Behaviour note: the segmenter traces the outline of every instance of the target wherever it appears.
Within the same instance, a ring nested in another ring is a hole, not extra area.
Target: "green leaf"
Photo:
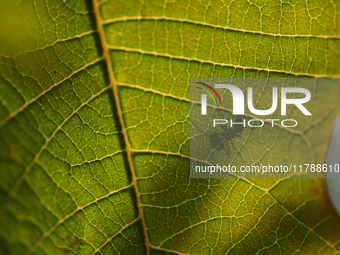
[[[116,0],[96,1],[76,0],[70,1],[22,0],[18,1],[1,1],[0,9],[0,254],[267,254],[335,254],[340,252],[340,219],[329,200],[324,179],[189,179],[189,91],[190,77],[243,77],[284,78],[305,76],[312,77],[340,77],[340,1],[224,1],[122,1]],[[318,98],[328,100],[320,111],[332,105],[333,111],[326,112],[326,121],[313,122],[298,134],[276,131],[281,134],[271,144],[272,152],[284,158],[306,150],[304,158],[308,158],[313,152],[317,160],[324,160],[332,128],[339,109],[337,94],[333,91],[317,91]],[[261,144],[261,134],[249,131],[242,134],[231,153],[253,144]],[[267,146],[260,146],[258,151],[249,150],[249,157],[259,161]]]

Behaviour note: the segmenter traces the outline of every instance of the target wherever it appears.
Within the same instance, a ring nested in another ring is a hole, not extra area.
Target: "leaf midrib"
[[[112,87],[113,95],[120,125],[124,140],[125,148],[130,171],[131,171],[132,180],[132,184],[134,188],[136,195],[136,200],[138,209],[139,217],[142,223],[145,244],[146,250],[148,255],[150,255],[150,242],[148,236],[146,223],[144,215],[143,208],[140,196],[140,193],[137,181],[137,178],[132,158],[132,148],[129,140],[128,135],[123,116],[118,90],[118,85],[114,73],[111,60],[110,54],[110,50],[105,33],[104,26],[104,22],[101,15],[100,10],[100,3],[96,0],[92,0],[94,16],[95,16],[97,30],[99,34],[101,46],[103,51],[103,58],[106,62],[108,74],[109,75],[110,87]]]

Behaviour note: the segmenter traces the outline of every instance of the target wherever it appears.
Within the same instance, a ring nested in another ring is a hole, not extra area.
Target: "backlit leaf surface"
[[[0,7],[0,254],[252,254],[335,254],[340,252],[340,220],[329,200],[323,179],[189,179],[189,90],[190,78],[201,77],[260,77],[264,78],[317,77],[338,77],[340,73],[340,1],[275,1],[184,1],[148,1],[23,0],[19,1],[2,1]],[[324,160],[332,128],[337,115],[338,99],[334,91],[324,90],[313,93],[319,98],[312,98],[326,117],[312,123],[305,123],[298,134],[276,128],[272,132],[248,130],[235,139],[230,155],[256,160],[277,155],[288,159],[293,155],[299,155],[307,160],[320,159]]]

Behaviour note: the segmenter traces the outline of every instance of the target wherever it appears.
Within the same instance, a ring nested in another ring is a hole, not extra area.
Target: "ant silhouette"
[[[233,142],[233,139],[242,135],[244,128],[243,124],[237,124],[230,128],[230,121],[226,124],[217,125],[216,127],[212,128],[208,127],[205,131],[198,125],[198,121],[193,120],[192,124],[198,128],[199,132],[196,136],[203,135],[205,139],[209,140],[209,146],[211,150],[216,150],[220,152],[225,152],[229,158],[230,157],[231,149],[237,150]],[[223,117],[224,109],[216,109],[219,119],[229,119]],[[238,116],[233,122],[242,122],[243,120],[242,116]]]

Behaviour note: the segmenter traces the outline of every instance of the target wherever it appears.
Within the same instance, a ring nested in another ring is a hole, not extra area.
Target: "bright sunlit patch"
[[[334,128],[331,141],[329,147],[326,158],[326,164],[332,164],[334,165],[339,163],[340,153],[340,117],[338,117],[338,119],[334,127]],[[328,190],[331,200],[339,213],[340,215],[340,178],[327,178],[327,186]],[[325,174],[329,175],[329,172]]]

